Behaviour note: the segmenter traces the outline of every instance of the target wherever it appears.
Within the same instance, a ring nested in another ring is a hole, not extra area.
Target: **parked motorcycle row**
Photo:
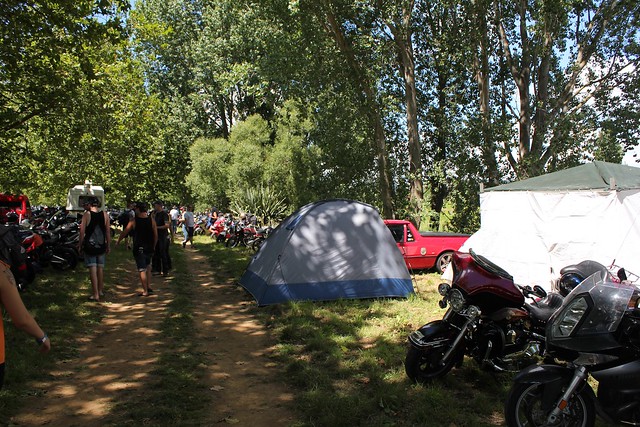
[[[216,220],[211,228],[211,238],[224,245],[231,248],[241,245],[250,248],[256,252],[260,249],[263,243],[273,230],[272,226],[262,227],[258,227],[254,216],[249,216],[236,220],[231,216],[222,216]]]
[[[484,257],[471,250],[467,253],[455,252],[451,264],[452,282],[439,285],[440,307],[447,310],[443,318],[429,323],[410,334],[408,351],[405,360],[405,372],[411,380],[423,383],[445,376],[452,368],[461,366],[465,356],[472,358],[483,368],[499,372],[517,372],[505,405],[505,417],[508,426],[594,426],[596,415],[608,422],[640,426],[640,290],[632,283],[639,277],[620,269],[616,271],[590,260],[563,268],[553,292],[548,293],[542,288],[516,285],[511,275]],[[588,381],[591,376],[598,382],[596,395]]]
[[[55,270],[60,271],[75,269],[81,258],[78,250],[79,236],[79,218],[70,214],[62,208],[41,208],[34,208],[30,220],[24,220],[19,223],[16,215],[7,215],[6,223],[1,226],[14,228],[14,234],[18,239],[25,251],[27,260],[26,265],[26,272],[16,278],[18,289],[23,292],[44,269],[50,267]],[[112,217],[116,217],[117,213],[110,213]]]

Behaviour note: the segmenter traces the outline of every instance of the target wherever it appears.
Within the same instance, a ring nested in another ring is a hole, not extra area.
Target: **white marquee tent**
[[[613,264],[624,267],[632,273],[640,274],[640,174],[640,168],[596,161],[581,166],[487,189],[480,194],[481,229],[469,238],[461,250],[472,248],[512,274],[516,283],[541,286],[548,290],[557,278],[562,267],[588,259],[595,260],[606,266]]]

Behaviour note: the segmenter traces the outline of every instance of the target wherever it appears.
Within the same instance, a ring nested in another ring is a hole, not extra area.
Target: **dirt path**
[[[108,286],[104,320],[79,341],[79,357],[65,363],[60,363],[47,380],[31,385],[36,395],[27,399],[24,411],[11,419],[12,425],[83,426],[100,426],[120,419],[121,414],[114,413],[119,403],[143,393],[159,356],[160,328],[168,305],[173,297],[170,287],[180,285],[171,282],[174,278],[153,278],[156,295],[147,298],[137,297],[138,287],[134,280],[132,263],[124,267],[131,273],[125,281]],[[243,291],[228,283],[215,283],[206,260],[197,251],[187,248],[186,252],[190,277],[197,286],[194,304],[194,325],[198,339],[198,350],[206,357],[205,387],[212,395],[212,404],[205,420],[199,425],[211,425],[221,423],[251,426],[287,426],[296,420],[291,408],[292,394],[279,378],[277,365],[270,360],[273,341],[264,327],[250,312],[251,302]]]

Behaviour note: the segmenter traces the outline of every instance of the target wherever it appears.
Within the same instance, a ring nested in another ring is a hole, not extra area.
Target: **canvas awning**
[[[535,191],[590,190],[601,189],[605,190],[614,189],[619,190],[640,189],[640,168],[598,161],[591,163],[523,180],[485,189],[484,191]]]

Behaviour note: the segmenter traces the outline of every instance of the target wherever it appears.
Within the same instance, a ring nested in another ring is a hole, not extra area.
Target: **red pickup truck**
[[[403,255],[407,267],[411,270],[429,269],[434,268],[440,273],[442,273],[451,260],[452,253],[460,248],[464,242],[468,239],[469,235],[465,234],[438,232],[419,232],[416,228],[410,221],[402,220],[383,220],[391,232],[397,244]]]

